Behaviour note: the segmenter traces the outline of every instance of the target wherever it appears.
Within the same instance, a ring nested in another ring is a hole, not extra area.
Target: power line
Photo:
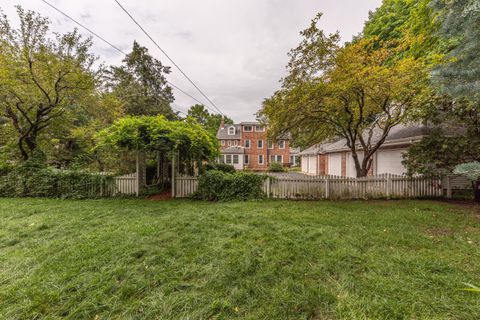
[[[118,0],[114,0],[118,5],[130,18],[142,31],[156,46],[183,75],[200,93],[220,114],[224,115],[224,113],[216,106],[214,102],[210,100],[206,94],[201,90],[185,72],[177,65],[174,61],[160,46],[150,35],[137,21],[122,5]]]
[[[104,38],[96,33],[92,30],[76,20],[69,15],[64,12],[56,7],[45,0],[40,0],[43,2],[78,25],[89,32],[90,33],[94,36],[101,40],[105,43],[113,48],[120,53],[126,56],[128,54],[127,53]],[[197,99],[171,82],[167,80],[165,81],[170,85],[195,101],[205,106],[206,108],[215,113],[215,111],[211,109],[202,102]],[[177,111],[181,113],[182,113],[186,115],[186,113],[182,111]]]

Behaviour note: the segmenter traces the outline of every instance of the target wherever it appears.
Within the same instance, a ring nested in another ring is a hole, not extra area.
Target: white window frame
[[[258,164],[260,165],[264,165],[265,161],[264,156],[262,155],[258,155]],[[262,161],[259,160],[261,159]]]
[[[235,131],[236,131],[234,126],[230,126],[228,129],[228,135],[235,135]],[[233,130],[233,132],[230,131]]]
[[[265,127],[260,125],[255,125],[255,132],[263,132],[265,131]]]
[[[251,147],[251,140],[250,139],[246,139],[245,141],[245,145],[244,146],[246,149],[250,149]],[[247,143],[248,141],[248,145],[247,147]]]
[[[279,148],[280,149],[285,149],[286,144],[285,141],[286,140],[281,140],[278,142]]]
[[[232,164],[232,155],[230,154],[226,154],[225,157],[225,163],[228,164]]]
[[[232,157],[232,164],[239,164],[239,156],[238,154],[234,154]]]
[[[257,149],[263,149],[264,145],[263,140],[259,139],[258,141],[257,139]],[[260,145],[261,143],[261,147]]]
[[[276,162],[283,164],[283,155],[277,155],[276,158]]]
[[[253,126],[249,125],[244,125],[243,127],[243,131],[246,132],[253,132]],[[247,127],[251,129],[249,130],[245,129],[248,128]]]
[[[234,146],[238,146],[238,141],[236,140],[234,140],[233,143]]]
[[[244,155],[244,164],[249,164],[249,155]]]
[[[228,146],[231,146],[231,140],[228,140],[227,143]]]
[[[269,140],[267,140],[267,148],[270,149],[274,149],[274,145],[273,141]]]
[[[224,146],[225,146],[225,140],[221,140],[221,145]]]

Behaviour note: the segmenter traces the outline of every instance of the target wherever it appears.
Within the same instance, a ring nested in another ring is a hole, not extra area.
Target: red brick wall
[[[249,162],[248,167],[253,170],[265,170],[268,168],[267,149],[266,132],[256,132],[254,128],[252,132],[244,132],[242,126],[241,139],[241,145],[245,147],[245,140],[250,140],[250,148],[245,148],[245,154],[249,156]],[[264,164],[260,165],[258,162],[258,155],[263,155],[264,159]],[[263,148],[259,149],[257,146],[257,140],[263,140]]]

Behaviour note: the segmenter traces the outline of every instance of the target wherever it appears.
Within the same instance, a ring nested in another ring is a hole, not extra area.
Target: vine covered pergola
[[[196,169],[201,169],[203,161],[207,161],[217,157],[219,150],[218,142],[209,133],[193,120],[188,119],[184,121],[169,121],[163,116],[127,116],[116,121],[108,128],[103,130],[99,133],[100,145],[107,145],[126,150],[132,151],[137,154],[137,182],[140,188],[145,187],[145,152],[152,152],[157,153],[157,165],[163,157],[172,161],[172,170],[185,173],[192,173]]]

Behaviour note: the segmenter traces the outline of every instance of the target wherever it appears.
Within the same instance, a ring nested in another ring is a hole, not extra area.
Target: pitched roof
[[[226,125],[222,128],[220,127],[217,132],[217,136],[216,134],[217,139],[240,139],[241,135],[241,126],[238,124],[235,124],[231,125]],[[233,135],[229,135],[228,132],[228,128],[233,127],[231,126],[235,127],[235,134]]]
[[[427,135],[432,128],[416,124],[411,125],[400,125],[393,127],[382,146],[394,145],[400,143],[405,143],[409,144],[416,140],[420,140],[423,136]],[[311,155],[316,154],[337,152],[351,150],[347,145],[346,139],[338,139],[340,140],[315,145],[301,152],[300,155]],[[379,141],[382,133],[380,129],[374,131],[371,142],[373,144]]]
[[[221,153],[224,154],[244,154],[244,147],[238,146],[231,146],[221,150]]]

